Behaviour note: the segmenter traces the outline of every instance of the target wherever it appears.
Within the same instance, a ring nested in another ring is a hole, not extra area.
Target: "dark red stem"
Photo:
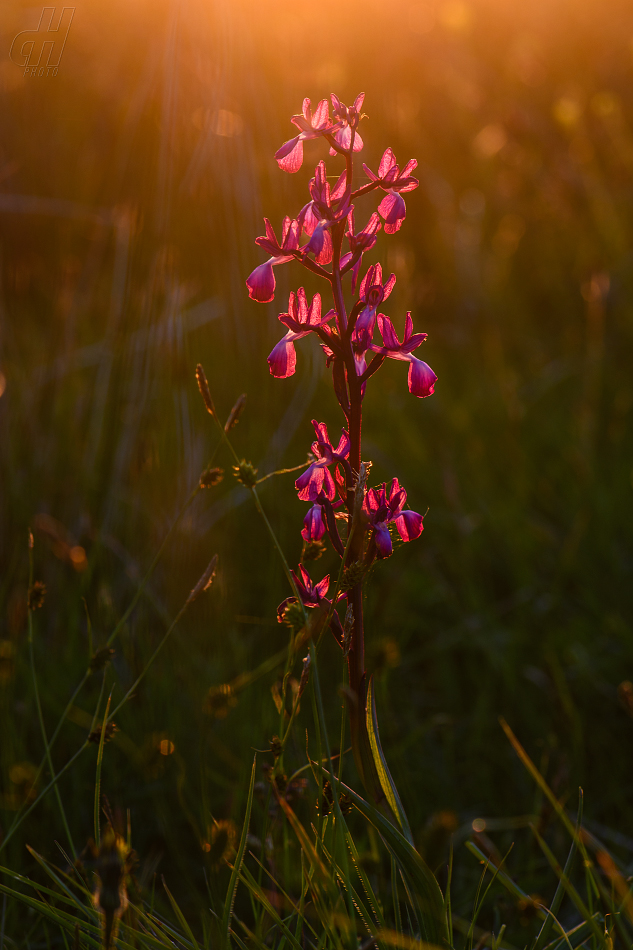
[[[362,409],[362,384],[357,374],[347,316],[342,286],[340,263],[345,221],[338,223],[333,229],[333,255],[331,283],[345,366],[349,396],[349,407],[341,406],[348,419],[350,442],[349,462],[353,479],[359,478],[361,463]],[[348,658],[349,685],[352,695],[349,712],[353,752],[359,772],[363,776],[362,759],[360,753],[362,743],[366,700],[365,693],[364,629],[363,622],[363,583],[362,579],[349,591],[348,600],[353,610],[354,622]],[[358,530],[354,533],[347,555],[346,567],[362,560],[364,531]],[[345,153],[348,193],[352,193],[354,131],[349,150]],[[347,474],[347,505],[350,523],[354,505],[354,482]],[[353,317],[358,316],[357,306],[352,312]]]

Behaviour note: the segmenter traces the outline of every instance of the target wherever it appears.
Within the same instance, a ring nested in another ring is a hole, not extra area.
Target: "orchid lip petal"
[[[273,349],[268,357],[270,372],[275,378],[287,378],[291,376],[295,373],[296,363],[296,353],[294,345],[294,339],[289,339],[289,337],[297,338],[295,334],[287,334]]]
[[[424,398],[434,393],[435,382],[437,381],[437,377],[428,364],[411,356],[409,358],[410,362],[408,380],[409,392],[420,398]]]
[[[275,283],[276,285],[272,259],[260,265],[254,269],[247,279],[246,282],[251,299],[264,303],[270,302],[274,299]]]

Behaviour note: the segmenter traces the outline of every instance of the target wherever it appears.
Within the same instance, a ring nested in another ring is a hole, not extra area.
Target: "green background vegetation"
[[[374,169],[388,144],[402,164],[416,156],[421,187],[407,198],[407,219],[399,234],[380,238],[369,258],[399,278],[386,310],[401,330],[407,308],[429,339],[422,354],[439,376],[435,396],[420,402],[407,393],[405,367],[387,364],[373,381],[365,405],[365,449],[375,482],[397,474],[415,511],[427,512],[424,535],[375,569],[368,586],[366,628],[383,744],[417,841],[429,853],[432,827],[456,827],[457,885],[467,896],[476,865],[461,845],[475,817],[506,819],[540,813],[544,829],[551,820],[498,725],[503,714],[570,809],[582,784],[588,817],[633,860],[632,709],[624,683],[633,677],[632,431],[633,379],[633,8],[620,0],[361,2],[88,2],[78,5],[57,77],[27,79],[4,52],[0,68],[3,126],[0,136],[0,470],[2,483],[0,693],[0,838],[23,802],[43,753],[30,678],[26,634],[27,530],[35,533],[35,577],[47,584],[46,602],[34,616],[36,664],[49,735],[88,663],[88,615],[96,648],[105,643],[212,452],[216,437],[195,386],[194,365],[203,362],[222,416],[244,391],[249,398],[233,442],[263,473],[304,461],[315,416],[335,432],[342,423],[318,347],[300,341],[296,377],[274,381],[265,358],[281,333],[276,317],[299,282],[318,290],[293,264],[277,269],[277,300],[268,306],[249,301],[243,279],[263,258],[253,243],[266,213],[275,226],[305,203],[305,185],[324,147],[309,142],[302,172],[287,177],[272,160],[306,94],[316,101],[333,90],[347,102],[365,90],[364,159]],[[214,552],[221,564],[213,590],[193,606],[117,723],[121,732],[105,751],[102,784],[117,821],[130,811],[142,885],[158,872],[193,914],[206,901],[203,871],[212,818],[241,820],[253,748],[265,749],[279,722],[271,692],[281,666],[256,680],[226,709],[208,693],[284,648],[288,632],[275,622],[276,605],[288,594],[283,573],[247,495],[231,478],[229,456],[220,457],[228,473],[220,486],[201,492],[182,518],[141,601],[122,630],[106,675],[116,701],[132,683]],[[32,813],[3,855],[2,864],[36,874],[26,842],[56,861],[63,832],[53,795]],[[297,563],[303,510],[288,474],[265,482],[260,495],[291,562]],[[78,850],[91,835],[96,746],[59,783]],[[103,675],[94,673],[77,699],[52,755],[59,769],[83,742]],[[526,830],[490,832],[499,847],[517,838],[515,867],[528,890],[547,890],[542,859]],[[342,665],[334,643],[324,642],[320,660],[333,737],[338,735]],[[37,9],[7,2],[2,9],[3,50],[18,31],[35,27]],[[289,756],[293,767],[302,765],[311,710],[305,705]],[[6,927],[19,940],[23,910],[9,905]],[[312,567],[313,578],[335,566],[328,554]],[[373,209],[370,199],[356,210],[362,224]],[[436,863],[447,861],[441,834]],[[518,928],[521,912],[505,908]]]

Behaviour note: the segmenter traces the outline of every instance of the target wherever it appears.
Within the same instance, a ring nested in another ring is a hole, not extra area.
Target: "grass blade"
[[[231,919],[235,897],[245,853],[254,792],[256,768],[256,756],[253,761],[250,784],[247,801],[246,813],[238,850],[232,871],[224,907],[221,925],[221,934],[222,946],[227,950],[230,946],[230,935]]]
[[[166,884],[163,877],[163,886],[175,914],[184,932],[192,943],[194,950],[200,950],[199,946],[189,926],[187,921]]]
[[[565,891],[562,881],[560,879],[553,899],[550,905],[548,915],[542,926],[540,931],[533,944],[531,950],[541,950],[545,945],[554,924],[555,917],[558,913]],[[574,838],[563,871],[564,876],[569,878],[576,850],[576,841]],[[582,821],[583,803],[582,792],[579,797],[579,804],[577,821],[576,826],[576,832],[579,836]]]
[[[392,811],[398,820],[402,831],[406,838],[413,847],[413,840],[409,824],[395,785],[386,762],[382,749],[380,740],[375,702],[375,695],[373,683],[373,676],[368,683],[367,696],[366,723],[370,746],[375,767],[381,787]]]
[[[338,792],[346,794],[361,813],[378,831],[392,854],[416,898],[414,908],[418,916],[423,939],[437,946],[449,948],[449,942],[443,895],[436,879],[418,852],[397,828],[375,808],[350,788],[336,778],[331,777]]]
[[[100,803],[101,773],[108,715],[111,701],[111,693],[106,706],[105,714],[102,721],[96,769],[94,809],[94,822],[95,842],[98,849],[100,846],[100,821],[99,817]]]
[[[551,850],[539,833],[535,826],[530,827],[537,840],[544,854],[563,886],[568,895],[585,921],[589,924],[592,933],[600,945],[606,948],[604,950],[610,950],[610,943],[609,943],[576,889],[564,872]]]

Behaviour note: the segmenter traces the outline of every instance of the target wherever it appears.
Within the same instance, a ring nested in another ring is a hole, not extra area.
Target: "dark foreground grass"
[[[326,5],[321,12],[291,4],[86,5],[77,10],[57,78],[28,81],[14,62],[2,62],[2,298],[0,430],[2,478],[0,683],[3,865],[39,883],[39,893],[7,878],[5,885],[62,909],[44,888],[61,893],[33,852],[65,870],[73,848],[94,887],[95,781],[99,744],[85,742],[138,678],[214,553],[220,563],[212,590],[192,604],[116,719],[118,730],[102,750],[100,784],[114,828],[137,852],[130,903],[165,916],[192,947],[167,893],[172,894],[200,944],[218,944],[231,872],[221,861],[218,821],[239,848],[254,753],[280,731],[274,687],[283,669],[288,632],[275,622],[275,607],[287,594],[282,567],[247,492],[233,481],[225,449],[214,460],[228,471],[221,485],[201,491],[175,522],[216,445],[194,382],[195,364],[203,361],[223,418],[244,390],[249,397],[233,442],[264,473],[303,462],[314,415],[339,423],[317,353],[301,350],[297,377],[271,381],[264,357],[278,338],[277,310],[249,302],[243,280],[261,258],[252,243],[265,210],[275,224],[288,207],[303,204],[296,180],[280,175],[271,159],[304,95],[367,93],[369,141],[390,143],[400,161],[418,157],[422,187],[409,198],[407,227],[377,251],[399,277],[389,308],[400,329],[406,308],[429,337],[424,354],[440,377],[434,398],[413,403],[398,365],[382,370],[379,392],[368,395],[365,448],[378,481],[400,472],[413,508],[428,512],[421,541],[397,552],[368,583],[367,631],[383,745],[420,850],[445,887],[453,835],[452,910],[469,930],[481,867],[463,843],[472,837],[485,858],[509,855],[504,866],[523,891],[551,905],[558,881],[531,823],[563,865],[573,839],[517,756],[498,722],[504,716],[574,823],[582,785],[586,849],[598,877],[587,886],[580,856],[570,873],[588,913],[604,914],[610,893],[623,905],[633,854],[630,748],[633,706],[631,499],[632,173],[631,12],[627,4],[479,3]],[[315,909],[292,911],[301,894],[300,841],[265,780],[269,752],[258,754],[250,826],[235,914],[265,944],[293,943],[274,913],[303,947],[320,939],[296,924],[302,914],[321,935]],[[346,818],[388,931],[418,932],[406,919],[406,893],[392,903],[392,861],[357,808]],[[473,945],[506,922],[510,944],[526,946],[540,927],[537,907],[504,885],[498,874],[478,917]],[[0,945],[64,946],[60,926],[11,895],[3,904]],[[300,556],[291,474],[262,483],[260,498],[290,561]],[[318,651],[321,691],[332,751],[340,747],[341,673],[335,646],[324,639]],[[305,729],[315,744],[313,703],[304,698],[287,754],[287,776],[306,765]],[[317,779],[308,769],[299,775],[289,803],[308,833],[316,823]],[[33,578],[47,585],[43,606],[32,613],[32,651],[43,721],[39,722],[28,632],[29,528],[34,532]],[[35,26],[33,11],[11,3],[2,10],[7,36]],[[320,857],[329,872],[354,854],[328,838],[336,821],[329,817]],[[85,744],[81,754],[7,842],[10,825]],[[323,917],[351,914],[347,896],[325,890]],[[584,915],[567,891],[559,915],[568,930]],[[111,662],[85,672],[116,629]],[[159,562],[131,612],[142,579],[174,523]],[[68,904],[68,913],[98,928],[94,912]],[[67,709],[48,763],[41,729],[50,738]],[[297,276],[279,273],[281,301]],[[352,878],[360,902],[371,904],[359,877]],[[359,790],[352,766],[345,761],[344,779]],[[454,930],[455,946],[469,945],[472,936]],[[259,944],[235,926],[247,947]]]

